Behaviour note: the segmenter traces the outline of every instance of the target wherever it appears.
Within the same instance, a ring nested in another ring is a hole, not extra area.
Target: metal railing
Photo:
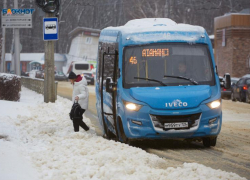
[[[40,79],[27,77],[22,76],[21,78],[21,82],[22,86],[23,86],[40,94],[43,94],[44,96],[44,79]],[[58,83],[59,82],[55,81],[55,97],[57,100],[57,87]]]

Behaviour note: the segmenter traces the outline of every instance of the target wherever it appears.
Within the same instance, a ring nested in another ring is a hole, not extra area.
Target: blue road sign
[[[43,21],[43,27],[44,41],[49,41],[58,40],[58,18],[44,18]]]

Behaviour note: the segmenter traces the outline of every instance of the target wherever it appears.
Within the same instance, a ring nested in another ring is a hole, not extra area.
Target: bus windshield
[[[212,65],[211,59],[207,45],[198,44],[176,43],[166,43],[164,44],[153,44],[140,46],[126,47],[124,50],[123,75],[124,88],[137,87],[160,86],[165,85],[169,86],[192,85],[215,85],[215,80]]]

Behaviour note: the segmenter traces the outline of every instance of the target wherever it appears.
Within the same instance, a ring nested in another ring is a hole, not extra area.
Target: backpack
[[[81,107],[78,102],[74,102],[74,104],[72,106],[71,110],[69,114],[71,120],[73,120],[79,118],[79,119],[82,118],[81,113]]]

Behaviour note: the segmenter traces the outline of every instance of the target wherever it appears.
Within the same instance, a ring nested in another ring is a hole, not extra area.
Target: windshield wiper
[[[196,85],[200,84],[198,82],[190,78],[185,77],[181,76],[172,76],[164,75],[164,77],[176,78],[181,79],[188,80],[194,84]]]
[[[164,86],[168,86],[165,84],[161,81],[154,79],[146,78],[138,77],[134,77],[134,79],[141,79],[151,81],[157,82]]]

